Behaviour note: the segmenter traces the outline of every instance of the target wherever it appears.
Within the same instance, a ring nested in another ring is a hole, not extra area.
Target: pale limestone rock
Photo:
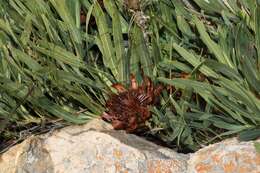
[[[61,129],[52,133],[30,138],[10,150],[2,155],[2,160],[0,163],[1,173],[85,173],[143,173],[147,172],[152,173],[168,173],[172,172],[181,173],[186,171],[188,156],[184,155],[156,145],[134,135],[127,134],[122,131],[117,131],[109,130],[113,127],[99,120],[95,120],[84,126],[73,126]],[[105,129],[107,131],[100,131]]]
[[[104,132],[88,131],[80,134],[69,134],[65,132],[60,132],[48,138],[45,143],[46,148],[50,154],[56,170],[61,172],[65,170],[71,173],[83,173],[87,172],[108,173],[122,172],[135,173],[141,173],[148,172],[148,170],[157,170],[162,173],[163,169],[167,172],[185,172],[187,156],[181,155],[153,144],[133,135],[127,134],[122,131],[110,131]]]
[[[68,127],[43,135],[37,136],[33,136],[20,144],[13,147],[0,156],[0,173],[187,173],[260,173],[260,154],[256,152],[252,142],[239,142],[234,138],[206,147],[193,154],[184,155],[159,146],[145,140],[134,135],[127,134],[123,131],[114,131],[111,126],[98,118],[85,125]]]
[[[247,142],[239,142],[236,138],[232,138],[206,147],[202,149],[191,155],[189,162],[188,171],[190,173],[260,173],[260,153],[256,152],[253,141]],[[257,141],[260,142],[260,140]]]

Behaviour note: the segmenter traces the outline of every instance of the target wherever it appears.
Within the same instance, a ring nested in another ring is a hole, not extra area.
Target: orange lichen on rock
[[[259,152],[256,156],[255,163],[256,165],[260,165],[260,154]]]
[[[212,160],[213,160],[215,164],[219,164],[221,160],[220,156],[216,154],[215,154],[213,155],[212,156]]]
[[[242,166],[240,167],[239,167],[237,172],[240,173],[248,173],[252,172],[252,169],[248,167]],[[259,171],[258,173],[260,173]]]
[[[236,167],[236,165],[231,161],[223,165],[224,172],[227,173],[231,173],[235,171]]]
[[[149,161],[147,167],[148,167],[147,172],[150,173],[170,173],[172,172],[172,168],[174,168],[178,167],[178,164],[173,160],[168,160],[170,161],[164,160],[152,160],[154,161]]]
[[[122,171],[122,167],[120,163],[121,162],[116,162],[115,165],[116,172],[121,172]]]
[[[122,151],[115,149],[114,148],[113,154],[115,158],[120,159],[121,158],[123,154]]]
[[[211,171],[212,167],[213,166],[208,164],[202,163],[198,163],[200,164],[196,165],[196,168],[195,168],[198,173],[207,173]]]

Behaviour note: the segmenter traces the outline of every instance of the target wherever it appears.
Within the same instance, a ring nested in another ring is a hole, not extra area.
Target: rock
[[[256,152],[253,141],[247,142],[239,142],[236,138],[232,138],[206,147],[202,149],[191,155],[189,162],[188,171],[190,173],[260,173],[260,153]]]
[[[34,136],[15,146],[10,149],[5,153],[0,156],[0,173],[250,173],[260,173],[260,154],[256,152],[252,141],[248,142],[239,142],[234,138],[208,146],[192,154],[183,154],[177,153],[171,150],[154,144],[132,134],[127,134],[123,131],[114,131],[110,125],[99,119],[96,119],[85,125],[67,127],[44,135]]]
[[[49,134],[31,137],[2,155],[2,160],[0,163],[1,173],[87,173],[146,173],[144,172],[155,173],[159,172],[166,173],[172,172],[181,173],[186,171],[187,165],[188,155],[180,154],[165,148],[156,145],[134,135],[127,134],[123,131],[118,131],[110,130],[111,126],[99,120],[95,120],[84,126],[72,126],[64,128]]]

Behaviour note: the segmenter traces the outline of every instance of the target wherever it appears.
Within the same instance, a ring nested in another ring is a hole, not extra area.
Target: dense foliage
[[[32,0],[8,0],[1,0],[0,5],[0,137],[4,143],[12,144],[24,138],[36,129],[40,131],[54,127],[61,122],[81,124],[86,122],[91,118],[100,116],[105,109],[104,105],[107,98],[114,91],[111,85],[116,82],[128,84],[130,73],[134,73],[141,84],[140,69],[155,82],[164,84],[166,88],[161,95],[161,101],[160,106],[151,108],[154,117],[147,123],[150,129],[147,133],[165,142],[168,146],[192,150],[196,150],[202,146],[230,135],[239,135],[242,140],[253,139],[260,136],[260,7],[259,0],[143,0],[136,8],[132,8],[121,0],[107,0],[101,1],[83,0]]]

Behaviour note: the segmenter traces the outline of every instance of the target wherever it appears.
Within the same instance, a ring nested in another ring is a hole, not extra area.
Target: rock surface
[[[11,149],[9,151],[2,155],[2,160],[0,163],[1,173],[146,173],[144,172],[157,173],[162,172],[166,173],[170,172],[183,173],[187,168],[187,164],[188,156],[184,155],[156,145],[134,135],[128,134],[122,131],[112,131],[110,126],[100,121],[96,120],[84,126],[73,126],[62,129],[50,134],[32,137]],[[100,130],[106,130],[101,132]]]
[[[186,155],[178,153],[166,148],[161,147],[136,136],[120,131],[114,131],[110,125],[99,119],[96,119],[85,125],[81,126],[72,126],[64,128],[48,134],[38,136],[34,136],[15,146],[0,156],[0,173],[184,173],[188,172],[193,173],[202,173],[206,172],[213,173],[235,173],[260,172],[260,154],[256,152],[252,142],[239,142],[235,139],[227,140],[204,148],[193,154]]]
[[[193,173],[260,173],[260,153],[256,152],[253,142],[239,142],[236,138],[232,138],[206,147],[198,151],[192,155],[189,161],[188,171],[186,172]],[[260,140],[257,141],[260,142]]]

